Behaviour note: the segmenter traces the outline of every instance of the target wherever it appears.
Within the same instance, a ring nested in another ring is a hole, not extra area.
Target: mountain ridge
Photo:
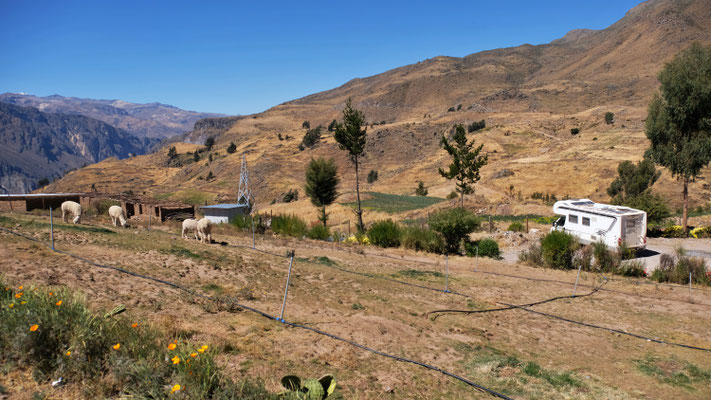
[[[149,138],[138,138],[123,130],[112,126],[102,121],[79,115],[48,113],[42,112],[33,107],[26,107],[0,102],[0,185],[12,192],[26,192],[36,189],[38,181],[44,178],[52,179],[61,177],[66,171],[102,161],[108,157],[127,158],[133,155],[143,154],[158,140]]]
[[[75,114],[97,119],[128,132],[140,138],[145,137],[163,139],[179,135],[191,130],[198,119],[225,116],[222,114],[206,113],[184,110],[174,106],[157,102],[147,103],[133,103],[118,99],[95,99],[71,97],[67,97],[56,94],[44,97],[36,96],[24,93],[5,93],[0,95],[0,102],[8,103],[17,105],[34,107],[41,111],[62,114]]]

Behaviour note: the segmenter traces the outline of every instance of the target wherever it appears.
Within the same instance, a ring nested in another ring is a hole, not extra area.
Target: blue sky
[[[191,110],[232,114],[247,114],[261,111],[283,102],[339,86],[354,77],[364,77],[440,55],[462,56],[483,50],[520,45],[547,43],[576,28],[603,29],[621,18],[641,0],[562,1],[373,1],[270,2],[212,1],[36,1],[0,0],[0,92],[23,92],[43,96],[54,94],[89,98],[120,99],[133,102],[160,102]]]

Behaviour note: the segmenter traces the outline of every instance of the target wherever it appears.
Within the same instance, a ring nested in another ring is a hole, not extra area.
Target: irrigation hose
[[[681,347],[696,350],[711,352],[711,349],[694,346],[678,343],[670,342],[658,339],[651,338],[636,334],[623,331],[619,329],[605,327],[587,323],[573,320],[555,315],[533,310],[520,306],[512,305],[504,303],[498,303],[511,307],[517,308],[527,312],[542,315],[551,318],[587,327],[609,331],[615,333],[626,335],[640,339],[657,343]]]
[[[319,329],[283,320],[252,307],[235,302],[231,303],[243,309],[259,314],[268,319],[280,322],[286,325],[310,331],[345,343],[380,356],[393,359],[397,361],[409,363],[435,371],[460,381],[470,386],[479,391],[501,399],[510,400],[514,400],[503,394],[476,383],[470,380],[435,366],[418,361],[394,355],[380,351],[358,343],[320,330]],[[89,264],[96,267],[114,270],[119,272],[165,285],[184,291],[189,294],[195,296],[218,302],[224,301],[223,299],[217,298],[200,293],[181,285],[165,280],[129,271],[123,268],[107,265],[100,264],[77,255],[65,251],[57,250],[53,250],[59,253],[66,255]],[[0,227],[2,231],[46,245],[46,244],[35,238],[7,229]]]
[[[573,295],[559,296],[536,302],[519,305],[510,305],[506,307],[478,310],[470,310],[450,309],[436,310],[428,312],[425,316],[429,316],[432,314],[438,314],[433,317],[433,321],[445,314],[473,314],[495,312],[530,307],[555,301],[565,299],[571,299],[591,296],[600,291],[605,282],[599,286],[594,288],[591,292],[580,295]]]

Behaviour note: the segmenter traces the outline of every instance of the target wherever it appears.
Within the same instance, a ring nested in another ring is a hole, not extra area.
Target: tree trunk
[[[358,209],[357,209],[359,232],[365,232],[362,218],[362,214],[361,203],[359,192],[359,173],[358,175],[359,168],[358,157],[356,156],[354,160],[356,175],[356,185],[357,201],[357,205]]]
[[[683,206],[682,225],[683,231],[686,236],[687,233],[687,229],[688,207],[688,186],[689,178],[684,176],[683,181]]]
[[[322,219],[324,227],[327,228],[327,221],[326,210],[326,206],[324,205],[322,209]]]

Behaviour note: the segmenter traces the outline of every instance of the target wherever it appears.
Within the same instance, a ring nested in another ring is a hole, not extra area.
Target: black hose
[[[636,334],[627,332],[617,329],[605,327],[569,319],[551,314],[533,310],[520,306],[512,305],[504,303],[498,303],[511,307],[517,308],[527,312],[542,315],[551,318],[575,324],[592,328],[605,330],[616,333],[622,334],[641,339],[661,344],[665,344],[690,349],[711,352],[711,349],[677,343],[651,338]]]
[[[438,314],[433,319],[433,321],[445,314],[455,313],[464,314],[472,314],[494,312],[510,310],[527,307],[530,307],[555,301],[563,299],[571,299],[591,296],[601,290],[603,284],[595,288],[591,292],[580,295],[572,295],[560,296],[536,302],[526,304],[489,309],[479,310],[470,310],[448,309],[431,311],[426,314],[428,316],[432,314]]]

